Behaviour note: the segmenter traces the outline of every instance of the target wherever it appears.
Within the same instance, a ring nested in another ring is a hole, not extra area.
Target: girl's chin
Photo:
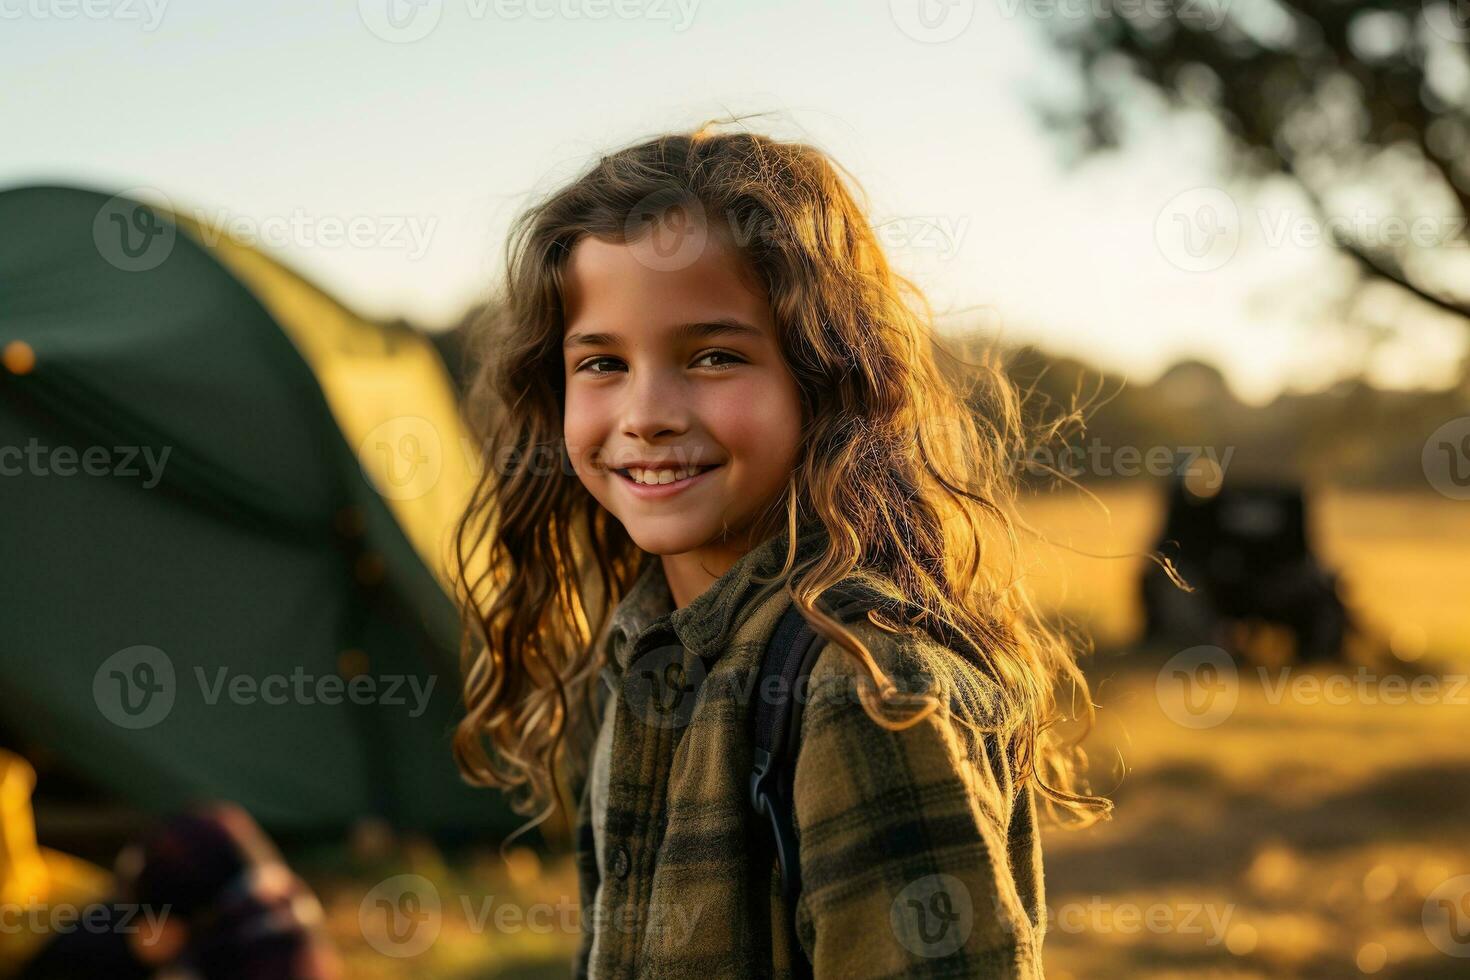
[[[621,521],[636,545],[643,551],[663,556],[682,554],[719,544],[721,525],[718,520],[691,519],[687,514],[665,520],[639,515]]]

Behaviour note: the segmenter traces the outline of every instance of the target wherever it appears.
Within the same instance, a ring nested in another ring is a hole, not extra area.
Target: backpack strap
[[[754,693],[753,730],[754,745],[750,790],[751,803],[757,814],[768,819],[772,827],[783,896],[792,915],[787,924],[791,939],[793,977],[811,977],[811,968],[796,932],[795,911],[801,888],[798,842],[794,822],[794,777],[808,678],[826,641],[816,633],[794,603],[785,610],[766,647]],[[840,619],[857,607],[869,604],[872,597],[864,588],[834,586],[823,593],[837,595],[837,608],[829,614]]]

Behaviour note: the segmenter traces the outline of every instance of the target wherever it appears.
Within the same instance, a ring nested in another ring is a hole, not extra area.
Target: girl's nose
[[[641,377],[634,377],[625,388],[626,400],[622,407],[622,424],[624,436],[649,441],[686,431],[691,410],[681,381],[670,375],[647,372]]]

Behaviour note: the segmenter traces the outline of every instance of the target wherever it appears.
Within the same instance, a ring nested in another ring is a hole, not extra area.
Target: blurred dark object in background
[[[277,849],[243,810],[231,805],[215,805],[172,817],[118,857],[118,899],[106,907],[115,919],[111,928],[91,927],[60,932],[20,975],[21,980],[60,980],[82,976],[149,977],[161,970],[182,970],[206,980],[335,980],[343,974],[339,958],[324,930],[322,907],[310,889],[287,867]],[[124,927],[123,914],[134,920]]]
[[[1169,558],[1193,592],[1181,590],[1158,564],[1148,562],[1140,581],[1144,613],[1144,642],[1233,646],[1231,626],[1258,622],[1287,629],[1293,638],[1295,658],[1303,663],[1342,660],[1349,632],[1355,628],[1353,618],[1338,589],[1338,576],[1320,563],[1310,537],[1306,492],[1301,485],[1288,483],[1222,483],[1218,473],[1205,475],[1203,461],[1171,480],[1163,530],[1153,549]]]

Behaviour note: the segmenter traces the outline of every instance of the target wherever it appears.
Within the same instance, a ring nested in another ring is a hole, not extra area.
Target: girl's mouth
[[[708,473],[720,467],[721,463],[698,468],[698,472],[690,476],[667,483],[653,484],[638,483],[627,469],[619,469],[613,471],[621,482],[632,494],[641,499],[660,499],[680,492],[704,481]]]

